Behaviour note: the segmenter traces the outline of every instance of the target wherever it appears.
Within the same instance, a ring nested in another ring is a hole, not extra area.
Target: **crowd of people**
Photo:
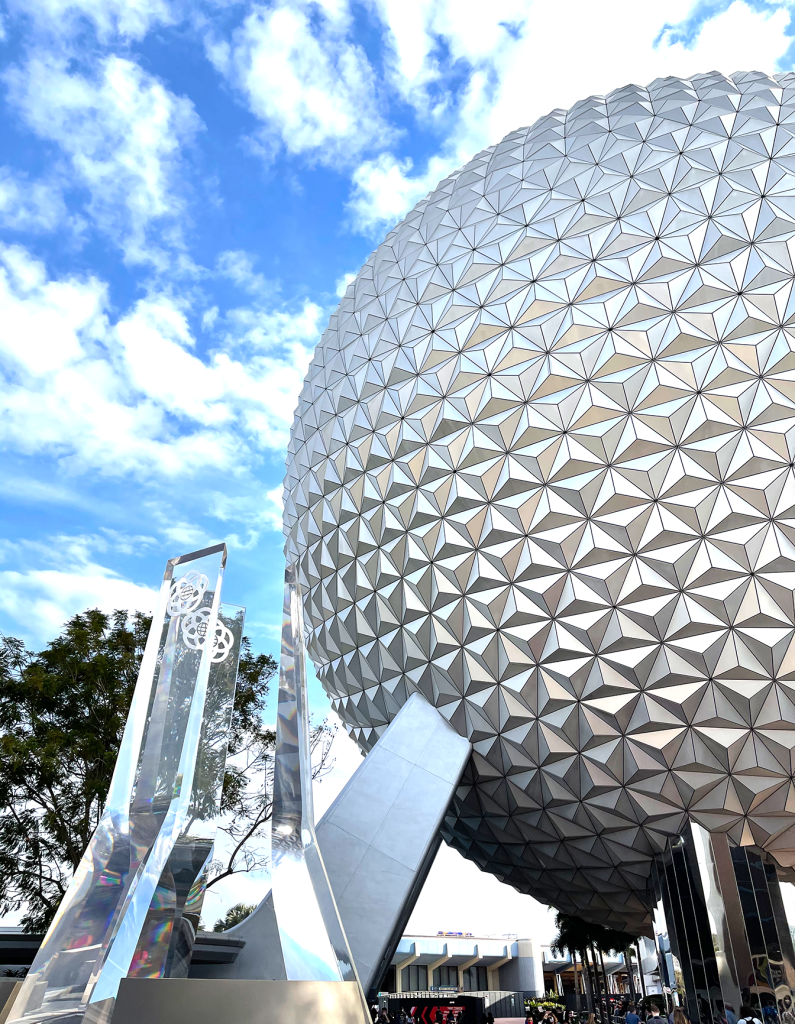
[[[733,1007],[719,1001],[715,1011],[702,1012],[700,1020],[692,1021],[684,1009],[677,1006],[667,1012],[657,1003],[649,1001],[645,1004],[625,1003],[612,1017],[611,1024],[795,1024],[795,1015],[788,1012],[779,1016],[775,1006],[755,1007],[746,1004],[742,1005],[738,1017]],[[564,1011],[556,1012],[548,1008],[541,1014],[527,1013],[525,1024],[597,1024],[597,1018],[601,1023],[601,1016],[591,1012],[578,1014],[573,1011]]]
[[[494,1024],[495,1020],[493,1013],[484,1011],[477,1022],[472,1018],[467,1018],[466,1011],[442,1006],[433,1007],[433,1011],[431,1016],[432,1024]],[[390,1012],[384,1009],[374,1017],[374,1024],[420,1024],[409,1010],[401,1010]]]
[[[783,1014],[780,1018],[774,1006],[761,1008],[743,1004],[738,1015],[732,1006],[718,1002],[716,1011],[693,1022],[683,1008],[677,1006],[667,1012],[652,1000],[642,1004],[626,1003],[613,1015],[611,1024],[795,1024],[795,1016],[791,1013]],[[527,1012],[524,1024],[597,1024],[597,1016],[601,1024],[601,1016],[592,1012],[578,1013],[561,1008],[557,1010],[548,1009]],[[433,1008],[432,1024],[494,1024],[494,1015],[490,1012],[483,1012],[479,1019],[468,1018],[465,1011],[439,1006]],[[374,1007],[374,1024],[421,1024],[410,1012],[404,1009],[389,1012],[385,1009],[378,1013]]]
[[[684,1008],[676,1006],[666,1014],[655,1002],[650,1002],[647,1009],[637,1008],[631,1002],[619,1017],[623,1024],[795,1024],[792,1014],[785,1014],[780,1018],[775,1006],[755,1007],[744,1003],[740,1008],[739,1017],[731,1005],[718,1000],[713,1008],[703,999],[700,1017],[698,1021],[692,1021]]]

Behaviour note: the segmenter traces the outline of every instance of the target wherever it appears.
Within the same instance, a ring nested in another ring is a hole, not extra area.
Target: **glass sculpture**
[[[221,604],[221,587],[227,546],[219,545],[168,561],[102,818],[9,1014],[8,1022],[56,1022],[60,1024],[105,1024],[111,1018],[120,979],[126,977],[185,977],[190,960],[219,813],[245,609]]]
[[[286,972],[288,980],[359,981],[315,835],[301,595],[292,565],[287,565],[285,579],[274,781],[274,809],[272,825],[272,892]]]

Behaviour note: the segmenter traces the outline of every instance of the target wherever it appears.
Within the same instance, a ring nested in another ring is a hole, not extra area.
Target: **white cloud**
[[[492,0],[487,4],[477,0],[372,0],[372,4],[383,22],[390,57],[389,66],[392,82],[423,113],[438,113],[447,105],[443,93],[433,92],[432,87],[439,84],[457,61],[464,60],[474,68],[484,62],[494,63],[502,50],[511,44],[516,27],[521,25],[528,16],[529,0]]]
[[[101,502],[77,489],[70,488],[50,480],[43,480],[30,476],[16,476],[6,473],[3,478],[2,490],[5,501],[34,506],[59,505],[90,509],[96,513],[101,507]]]
[[[23,454],[45,453],[70,459],[76,469],[90,466],[103,473],[174,471],[184,459],[188,469],[207,461],[195,436],[170,437],[166,415],[155,403],[145,400],[133,401],[126,384],[118,372],[106,342],[112,343],[112,332],[105,313],[106,287],[95,278],[48,280],[43,266],[18,247],[0,249],[0,352],[4,379],[0,399],[0,439],[5,447]]]
[[[39,646],[56,636],[69,617],[88,608],[96,607],[107,612],[119,608],[152,612],[157,591],[129,580],[95,560],[95,555],[116,552],[128,554],[154,543],[150,537],[132,537],[106,530],[102,535],[69,536],[56,535],[37,542],[25,541],[15,544],[5,544],[0,552],[0,561],[15,561],[25,565],[25,569],[3,569],[0,573],[0,610],[21,627],[22,639]],[[29,567],[32,562],[38,564],[37,568]]]
[[[263,517],[268,523],[272,529],[278,532],[282,531],[283,515],[283,487],[280,485],[266,493],[266,503],[262,511]]]
[[[84,20],[92,23],[99,37],[103,41],[116,36],[132,40],[142,39],[154,24],[169,24],[173,19],[171,4],[166,0],[36,0],[32,3],[28,0],[9,0],[8,5],[11,13],[25,15],[33,20],[37,27],[58,35],[64,35],[76,32]]]
[[[241,493],[232,494],[218,491],[208,493],[206,497],[208,514],[222,522],[238,522],[248,527],[249,532],[259,535],[263,529],[281,532],[283,508],[282,495],[283,487],[280,485],[267,491],[260,488],[249,494]]]
[[[25,175],[19,173],[8,167],[0,167],[0,224],[7,229],[24,232],[51,232],[70,220],[61,190],[57,185],[42,181],[29,181]]]
[[[610,0],[606,4],[534,5],[522,39],[506,49],[495,99],[485,127],[489,145],[520,125],[531,123],[557,106],[566,108],[585,96],[604,93],[632,81],[644,85],[658,76],[687,76],[716,69],[728,74],[736,70],[774,71],[776,62],[792,41],[785,35],[791,13],[783,7],[757,11],[737,0],[726,10],[705,21],[691,49],[665,35],[656,47],[654,42],[663,27],[660,9],[654,5],[637,4],[634,0]],[[544,56],[544,40],[557,37],[566,39],[566,61],[560,63],[552,49]],[[665,19],[670,24],[685,16],[689,4],[678,3],[666,8]]]
[[[246,343],[261,349],[271,348],[274,337],[278,337],[283,344],[302,345],[318,336],[327,314],[317,303],[306,300],[299,311],[266,311],[258,306],[250,306],[234,308],[225,315],[226,337],[230,343]]]
[[[102,528],[98,534],[56,534],[40,540],[23,539],[18,541],[0,540],[0,563],[18,560],[24,562],[36,561],[49,566],[56,565],[70,568],[92,566],[94,555],[115,552],[127,555],[156,544],[155,538],[147,535],[133,535],[109,528]]]
[[[157,533],[171,545],[184,551],[198,550],[219,542],[223,539],[212,535],[204,528],[187,520],[181,512],[174,509],[161,493],[159,501],[146,503],[148,511],[156,525]]]
[[[234,308],[224,316],[220,332],[229,351],[242,350],[245,354],[239,361],[224,353],[216,354],[214,369],[221,374],[230,395],[235,395],[245,409],[244,418],[247,431],[256,438],[262,447],[280,451],[286,448],[299,393],[316,344],[329,313],[313,302],[305,299],[301,306],[293,309],[272,309],[258,305]]]
[[[252,294],[264,295],[273,293],[274,288],[262,275],[254,270],[254,258],[247,252],[240,250],[229,250],[221,253],[217,261],[217,267],[220,274],[229,279],[240,288]]]
[[[216,304],[202,313],[201,326],[203,331],[212,331],[218,319],[220,313],[220,309]]]
[[[349,21],[345,3],[314,3],[305,1],[272,6],[256,5],[229,41],[209,38],[206,49],[213,64],[243,93],[252,112],[263,122],[262,144],[267,155],[281,144],[290,154],[305,154],[328,165],[347,162],[363,149],[374,144],[387,144],[393,134],[378,111],[376,78],[363,49],[346,38]]]
[[[348,210],[355,228],[362,233],[374,236],[382,234],[385,227],[393,225],[410,209],[433,189],[443,177],[453,169],[455,158],[434,157],[430,160],[424,172],[412,177],[413,161],[409,158],[399,160],[390,153],[382,153],[375,159],[363,161],[355,170],[352,176],[353,188]]]
[[[400,90],[423,113],[435,112],[432,86],[455,66],[471,69],[450,127],[437,155],[417,174],[410,162],[385,153],[374,160],[363,161],[355,171],[349,208],[355,227],[366,233],[381,232],[400,218],[442,178],[514,129],[532,123],[555,108],[567,108],[587,95],[602,94],[631,82],[645,84],[660,76],[687,76],[716,69],[728,74],[737,69],[772,71],[792,40],[787,31],[792,6],[786,2],[756,11],[741,0],[706,18],[688,48],[669,27],[687,17],[690,0],[674,0],[664,8],[631,0],[606,0],[599,4],[578,0],[563,4],[538,3],[533,0],[498,0],[488,5],[458,0],[376,0],[393,52],[392,72]]]
[[[159,295],[138,302],[115,326],[126,380],[135,392],[169,410],[172,414],[209,425],[228,423],[233,414],[224,400],[229,392],[228,383],[224,378],[224,371],[229,369],[228,361],[219,356],[212,364],[198,358],[192,353],[195,345],[185,314],[170,297]]]
[[[341,276],[337,281],[335,287],[335,292],[338,297],[344,296],[349,284],[355,280],[356,276],[356,272],[350,272]]]
[[[129,261],[164,260],[159,244],[180,244],[178,219],[184,212],[184,202],[179,190],[182,149],[202,126],[190,100],[174,95],[157,79],[128,58],[110,56],[100,59],[95,77],[70,72],[65,60],[39,50],[25,65],[9,69],[5,75],[10,98],[30,128],[41,138],[57,143],[70,160],[76,186],[87,188],[90,196],[88,212],[102,230],[121,242]],[[149,238],[155,224],[161,235],[156,245]]]
[[[2,319],[0,323],[0,352],[16,361],[21,369],[35,375],[43,375],[66,367],[82,355],[88,343],[100,337],[106,329],[104,310],[107,299],[106,285],[93,276],[80,281],[72,277],[57,281],[48,281],[44,265],[31,258],[22,246],[4,246],[0,251],[3,269],[0,275],[0,301],[2,305]]]
[[[296,312],[255,308],[233,310],[225,320],[226,335],[219,350],[201,356],[190,329],[185,309],[170,296],[157,293],[141,299],[113,324],[108,315],[106,286],[95,277],[48,279],[44,266],[20,247],[0,247],[0,443],[17,453],[56,456],[76,470],[111,475],[131,474],[144,479],[177,472],[184,476],[204,468],[240,473],[255,463],[264,449],[284,449],[301,384],[319,329],[321,310],[309,302]],[[240,349],[242,359],[229,354]]]
[[[44,642],[56,635],[70,616],[89,607],[97,607],[106,612],[119,608],[151,612],[156,594],[149,588],[121,578],[110,569],[100,566],[87,566],[83,571],[50,569],[17,571],[11,570],[0,571],[0,608],[13,620],[21,625],[27,637],[38,643]]]

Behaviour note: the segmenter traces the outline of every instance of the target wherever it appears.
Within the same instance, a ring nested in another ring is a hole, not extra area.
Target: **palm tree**
[[[571,954],[573,963],[576,1005],[578,1016],[581,1011],[581,994],[578,980],[577,959],[578,953],[582,960],[583,968],[583,981],[585,985],[589,1006],[594,1006],[590,980],[590,973],[588,969],[587,949],[591,937],[590,932],[591,926],[579,918],[559,912],[556,916],[555,921],[558,931],[550,947],[552,952],[562,955]]]
[[[575,916],[558,913],[555,919],[558,932],[550,947],[552,951],[563,955],[571,953],[575,976],[575,992],[578,1015],[581,1008],[579,987],[577,983],[577,954],[581,957],[584,969],[583,974],[590,1006],[596,1008],[590,974],[591,959],[593,963],[594,982],[598,991],[600,1004],[602,1004],[602,992],[598,977],[597,949],[600,955],[604,983],[604,1005],[600,1007],[600,1015],[609,1018],[609,1002],[604,964],[601,953],[622,953],[628,968],[630,991],[634,999],[634,984],[631,957],[628,951],[635,938],[625,932],[589,923]]]
[[[604,928],[597,945],[601,952],[610,952],[622,955],[626,966],[631,998],[634,1003],[637,997],[634,982],[632,959],[632,944],[638,938],[622,931]]]

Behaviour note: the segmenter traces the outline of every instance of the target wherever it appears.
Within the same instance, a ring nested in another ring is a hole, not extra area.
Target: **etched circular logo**
[[[204,648],[209,630],[209,623],[211,612],[207,607],[187,614],[182,624],[182,632],[185,645],[194,650],[200,650]],[[223,623],[217,621],[216,625],[211,654],[211,662],[220,663],[226,659],[233,644],[234,640],[232,633]]]
[[[190,570],[181,577],[173,582],[168,603],[168,613],[173,616],[187,613],[192,611],[198,607],[209,584],[208,576],[196,570]]]

